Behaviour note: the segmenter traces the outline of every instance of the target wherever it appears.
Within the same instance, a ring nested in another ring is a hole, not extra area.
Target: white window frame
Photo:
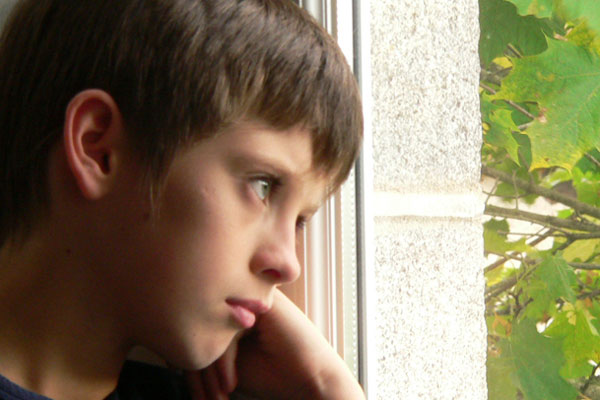
[[[330,198],[312,218],[306,229],[303,250],[300,255],[304,264],[304,273],[299,282],[286,291],[306,313],[325,337],[344,359],[351,370],[360,381],[369,398],[375,399],[375,373],[375,346],[369,346],[369,329],[375,326],[373,307],[375,302],[372,277],[374,260],[373,243],[372,187],[371,102],[369,34],[368,13],[369,2],[364,0],[299,0],[300,5],[315,17],[337,40],[354,71],[361,87],[365,120],[365,138],[360,157],[348,179],[336,194]]]

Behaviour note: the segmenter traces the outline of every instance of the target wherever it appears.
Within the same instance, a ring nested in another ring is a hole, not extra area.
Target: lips
[[[226,302],[229,306],[232,312],[232,316],[237,323],[243,328],[246,329],[250,328],[255,324],[257,315],[267,312],[269,308],[266,304],[261,301],[257,300],[227,298]]]

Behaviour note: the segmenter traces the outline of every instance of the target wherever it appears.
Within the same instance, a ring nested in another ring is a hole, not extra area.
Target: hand
[[[342,360],[303,313],[278,290],[275,294],[273,306],[269,312],[259,317],[255,326],[252,330],[236,337],[230,346],[220,359],[206,369],[188,374],[188,379],[194,400],[213,399],[228,399],[228,394],[234,390],[238,393],[260,399],[364,399],[364,395],[360,387]]]

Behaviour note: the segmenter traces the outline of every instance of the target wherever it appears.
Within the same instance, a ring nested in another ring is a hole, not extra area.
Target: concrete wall
[[[479,64],[477,50],[479,33],[477,0],[371,0],[370,8],[373,105],[373,164],[374,176],[376,325],[375,330],[377,363],[376,382],[377,399],[487,399],[485,373],[486,335],[484,320],[483,242],[481,221],[483,206],[479,183],[481,135],[478,90]]]

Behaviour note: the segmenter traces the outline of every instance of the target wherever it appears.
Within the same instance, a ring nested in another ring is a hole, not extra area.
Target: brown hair
[[[357,154],[362,135],[362,118],[360,100],[355,80],[336,43],[309,15],[289,0],[22,0],[8,19],[0,41],[0,244],[20,230],[27,232],[47,204],[47,166],[50,149],[61,139],[65,108],[72,97],[86,88],[99,88],[111,94],[120,108],[128,133],[148,171],[148,183],[159,188],[168,166],[178,148],[214,134],[243,117],[262,121],[277,129],[301,126],[311,131],[315,166],[332,175],[334,187],[345,179]]]

